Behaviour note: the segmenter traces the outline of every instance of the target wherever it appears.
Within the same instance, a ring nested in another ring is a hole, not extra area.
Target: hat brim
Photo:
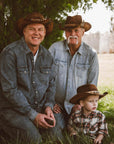
[[[45,26],[46,30],[46,35],[50,34],[52,32],[53,28],[53,22],[49,19],[47,19],[43,21],[39,21],[35,20],[37,21],[33,20],[35,21],[30,20],[32,21],[28,20],[24,19],[25,18],[20,18],[16,23],[16,31],[21,37],[23,34],[23,30],[27,25],[32,24],[43,24]]]
[[[62,30],[65,30],[69,28],[73,28],[80,27],[85,29],[85,32],[89,31],[91,28],[92,27],[90,23],[86,22],[83,22],[83,26],[80,24],[81,25],[77,24],[65,24],[64,26],[60,25],[59,24],[59,28]]]
[[[107,95],[109,93],[106,92],[102,94],[95,94],[83,93],[79,93],[71,98],[69,101],[70,103],[75,104],[79,103],[79,101],[89,96],[95,95],[93,96],[99,96],[99,100],[100,99]]]

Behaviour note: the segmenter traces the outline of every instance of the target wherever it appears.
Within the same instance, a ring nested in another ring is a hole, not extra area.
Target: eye
[[[90,103],[93,103],[93,100],[89,100]]]
[[[44,29],[42,28],[40,28],[39,31],[44,31]]]
[[[30,27],[31,28],[27,28],[30,30],[34,30],[34,28]]]
[[[75,29],[75,32],[79,32],[79,30]]]

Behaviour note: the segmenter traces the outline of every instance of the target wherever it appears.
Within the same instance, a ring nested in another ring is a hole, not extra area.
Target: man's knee
[[[54,114],[56,120],[56,124],[54,128],[52,130],[55,135],[58,135],[56,136],[62,139],[63,137],[63,131],[65,127],[66,124],[64,116],[62,113],[58,113],[60,114]]]
[[[41,137],[40,132],[39,134],[39,129],[35,126],[33,122],[26,117],[16,113],[15,114],[14,116],[11,112],[10,115],[12,114],[12,116],[9,120],[7,117],[9,116],[5,117],[4,115],[4,119],[2,116],[1,122],[2,126],[1,127],[2,131],[4,131],[4,134],[8,136],[11,139],[16,140],[18,138],[23,141],[23,140],[26,141],[40,141]]]
[[[61,113],[57,113],[59,114],[54,114],[56,121],[56,127],[62,129],[62,131],[65,127],[66,123],[64,115]]]

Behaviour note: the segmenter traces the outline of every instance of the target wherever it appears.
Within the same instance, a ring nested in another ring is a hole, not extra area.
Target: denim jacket
[[[38,113],[42,111],[42,109],[45,109],[45,107],[50,106],[52,109],[54,104],[55,88],[56,88],[55,83],[55,78],[56,74],[54,70],[55,65],[52,57],[50,53],[41,45],[40,44],[38,55],[35,64],[34,63],[34,57],[31,51],[26,44],[24,40],[24,38],[22,38],[22,39],[13,43],[12,43],[5,48],[3,50],[0,56],[0,107],[0,111],[5,109],[10,109],[18,112],[27,116],[32,120],[34,120],[34,119]]]
[[[70,54],[69,48],[67,44],[66,40],[62,41],[60,41],[53,44],[52,45],[49,49],[49,50],[54,58],[55,59],[57,70],[58,68],[57,74],[56,93],[55,98],[57,103],[58,103],[64,106],[67,112],[70,113],[71,109],[73,105],[69,103],[70,98],[74,96],[77,92],[77,88],[82,85],[89,83],[97,85],[99,69],[98,60],[96,51],[83,42],[82,41],[81,45],[78,50],[74,55],[73,58]]]

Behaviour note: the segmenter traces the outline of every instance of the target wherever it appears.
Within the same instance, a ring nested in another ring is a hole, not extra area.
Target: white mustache
[[[68,45],[70,41],[70,39],[74,39],[72,38],[77,39],[76,44],[78,44],[78,37],[76,36],[69,36],[68,39]]]

